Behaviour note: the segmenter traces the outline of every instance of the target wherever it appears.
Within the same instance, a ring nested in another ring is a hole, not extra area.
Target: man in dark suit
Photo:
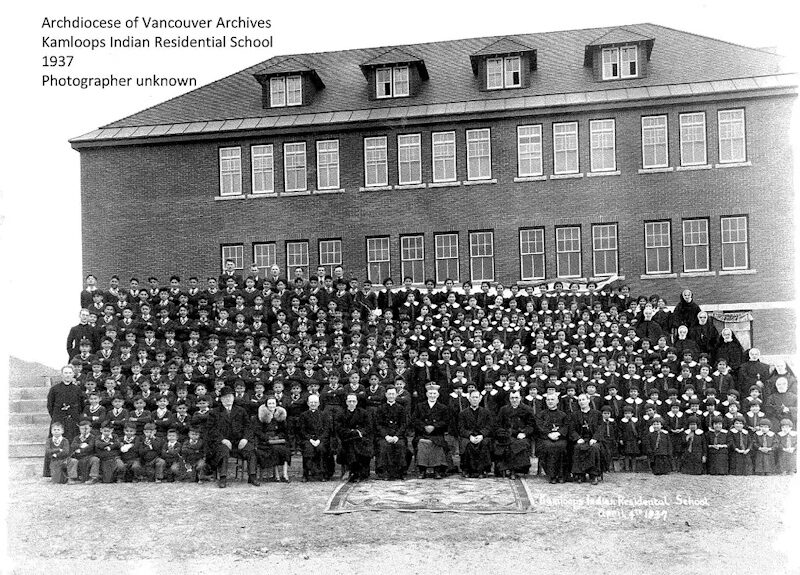
[[[256,475],[257,467],[255,452],[251,438],[251,433],[247,411],[239,405],[234,405],[234,392],[230,387],[226,386],[221,389],[220,400],[221,404],[213,410],[209,416],[208,425],[208,445],[212,459],[216,464],[219,476],[219,488],[227,487],[227,472],[230,455],[238,455],[247,461],[248,471],[248,483],[256,486],[260,485]]]

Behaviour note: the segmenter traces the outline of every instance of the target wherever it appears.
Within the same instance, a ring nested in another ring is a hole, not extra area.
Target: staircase
[[[12,357],[9,362],[9,457],[13,459],[25,459],[38,462],[42,461],[50,420],[46,407],[46,401],[51,382],[56,380],[59,372],[41,364],[25,362]]]

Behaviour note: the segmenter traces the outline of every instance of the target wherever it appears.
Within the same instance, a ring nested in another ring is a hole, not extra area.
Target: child
[[[776,435],[770,428],[772,423],[766,418],[762,418],[759,422],[759,428],[754,434],[752,441],[755,449],[754,460],[754,473],[757,475],[768,475],[775,472],[775,459]]]
[[[612,416],[611,406],[607,405],[601,406],[602,423],[602,436],[601,443],[602,447],[601,472],[611,472],[616,471],[615,466],[615,462],[619,460],[619,452],[617,440],[617,426],[616,421]]]
[[[727,475],[729,470],[728,443],[728,432],[723,427],[723,418],[719,416],[714,416],[711,421],[711,427],[706,435],[707,447],[707,464],[708,474],[713,475]]]
[[[161,451],[161,458],[165,463],[165,472],[167,480],[171,482],[182,480],[186,472],[186,468],[182,458],[182,447],[178,439],[178,430],[174,427],[170,427],[166,433],[166,439]]]
[[[634,471],[634,461],[641,455],[640,446],[640,441],[638,429],[638,418],[633,416],[633,406],[626,404],[623,408],[623,417],[619,420],[618,425],[617,434],[621,448],[620,452],[623,457],[623,467],[622,471]]]
[[[777,447],[778,452],[777,459],[777,467],[779,472],[783,474],[789,474],[796,473],[796,458],[797,432],[792,429],[792,420],[784,418],[780,422],[781,431],[777,433]]]
[[[139,445],[139,455],[142,462],[143,471],[149,477],[153,477],[156,483],[162,482],[165,465],[165,461],[160,457],[164,442],[160,439],[156,437],[156,425],[151,422],[144,425],[144,435]]]
[[[71,446],[72,450],[71,456],[67,463],[67,468],[70,484],[82,482],[89,484],[96,484],[99,480],[99,460],[95,455],[95,439],[91,432],[91,423],[87,420],[82,420],[79,424],[80,434],[73,439]]]
[[[703,437],[703,431],[700,427],[700,418],[693,416],[689,416],[686,421],[688,428],[684,433],[683,444],[684,447],[681,465],[681,473],[693,475],[701,475],[707,458],[706,443]]]
[[[642,414],[644,410],[644,401],[639,395],[639,389],[636,387],[631,387],[628,392],[629,393],[629,397],[625,399],[625,405],[631,407],[633,416],[638,419]]]
[[[136,396],[133,400],[134,410],[129,413],[127,421],[135,424],[136,432],[137,435],[142,435],[146,424],[152,422],[152,416],[150,412],[145,409],[146,402],[144,398],[140,396]]]
[[[88,393],[88,404],[84,409],[81,418],[90,422],[92,436],[99,437],[101,424],[106,420],[106,409],[100,405],[100,398],[99,393],[95,392]]]
[[[681,409],[680,403],[676,401],[670,405],[670,411],[667,415],[666,422],[666,427],[669,434],[672,446],[673,462],[673,471],[679,471],[679,463],[682,457],[683,451],[683,436],[685,429],[685,416]]]
[[[740,415],[734,419],[733,426],[729,431],[729,436],[728,440],[729,448],[729,471],[730,475],[752,475],[751,438],[749,433],[745,426],[745,419]]]
[[[51,480],[53,483],[62,484],[67,482],[67,461],[71,451],[69,442],[63,435],[63,423],[55,421],[51,425],[51,436],[47,441],[45,455],[49,465]]]
[[[668,432],[662,428],[662,419],[660,415],[655,415],[652,419],[652,424],[649,428],[644,441],[645,450],[648,456],[651,469],[654,475],[661,475],[670,473],[672,465],[671,461],[672,457],[671,443]]]
[[[109,420],[102,423],[100,430],[100,435],[95,442],[95,451],[100,461],[100,468],[101,478],[103,483],[113,483],[125,471],[125,466],[120,457],[120,441],[112,434],[113,426]]]
[[[124,425],[124,435],[120,441],[120,456],[123,463],[124,469],[121,473],[122,478],[126,482],[134,481],[138,482],[141,474],[141,465],[139,457],[139,447],[140,439],[136,434],[136,424],[132,422],[126,422]]]
[[[186,472],[184,479],[197,482],[209,480],[205,472],[206,465],[205,460],[205,443],[201,437],[201,431],[199,427],[193,426],[189,428],[188,440],[184,442],[181,448],[181,456],[185,466]]]
[[[611,416],[616,420],[620,419],[623,415],[622,411],[622,407],[624,404],[624,400],[622,396],[617,394],[617,388],[616,384],[612,383],[606,387],[607,395],[604,396],[605,404],[611,408]]]

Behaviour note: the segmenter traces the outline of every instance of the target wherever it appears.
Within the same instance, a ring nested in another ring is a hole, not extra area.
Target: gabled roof
[[[262,84],[270,77],[275,75],[292,74],[307,74],[312,80],[317,89],[321,89],[325,87],[324,83],[316,71],[300,59],[296,57],[287,57],[283,59],[275,59],[267,61],[267,65],[260,71],[253,74],[257,81]]]
[[[530,65],[532,70],[536,68],[536,49],[522,42],[510,37],[502,37],[470,55],[471,66],[474,74],[478,74],[478,65],[481,59],[486,57],[530,53],[532,56]]]
[[[359,65],[364,75],[367,76],[369,70],[376,67],[403,64],[414,64],[418,69],[420,76],[423,80],[429,80],[429,75],[424,60],[418,56],[398,47],[388,50],[380,55],[373,57]]]
[[[325,76],[325,87],[303,109],[263,108],[260,90],[253,82],[253,76],[287,60],[287,56],[276,57],[105,126],[109,128],[182,125],[200,122],[204,125],[229,122],[244,123],[256,118],[259,125],[281,126],[298,112],[320,118],[374,111],[392,116],[395,108],[408,107],[409,103],[430,110],[447,109],[458,103],[468,102],[480,106],[498,98],[496,92],[481,90],[470,63],[470,56],[505,37],[484,37],[413,45],[396,48],[422,59],[430,73],[430,79],[413,99],[371,99],[360,66],[394,50],[389,47],[302,54],[290,57]],[[646,76],[614,81],[614,88],[621,90],[641,90],[656,86],[725,82],[737,79],[765,77],[780,73],[781,57],[763,51],[651,24],[625,25],[627,31],[658,40],[660,49],[653,51]],[[528,85],[514,90],[516,97],[537,99],[541,96],[558,95],[560,99],[571,102],[571,95],[606,91],[609,85],[594,80],[591,70],[582,66],[586,46],[619,27],[611,27],[505,36],[526,46],[536,46],[538,65],[535,79]],[[686,65],[687,54],[691,54],[693,65]],[[159,128],[151,130],[150,135],[164,132]]]
[[[627,44],[644,44],[647,49],[647,58],[650,59],[655,38],[629,29],[624,27],[619,27],[608,31],[586,45],[584,53],[584,66],[591,66],[593,49],[597,47]]]

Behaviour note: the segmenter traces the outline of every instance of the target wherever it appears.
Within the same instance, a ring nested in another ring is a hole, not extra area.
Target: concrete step
[[[54,379],[49,376],[39,375],[41,376],[27,376],[16,378],[9,378],[9,388],[29,387],[33,387],[49,389],[52,383],[56,383],[61,380]]]
[[[12,402],[16,400],[38,400],[46,404],[47,397],[49,389],[48,387],[36,386],[30,386],[26,387],[9,387],[9,397]]]
[[[9,415],[9,427],[14,428],[18,426],[35,424],[42,426],[46,429],[50,423],[50,416],[46,411],[42,410],[34,413],[26,412],[11,412]]]
[[[47,411],[47,403],[39,399],[18,399],[10,403],[9,409],[10,413],[41,413]]]
[[[44,441],[48,434],[48,426],[39,424],[24,424],[9,428],[9,440],[11,443],[18,442],[31,442]]]
[[[45,444],[43,443],[13,443],[9,444],[9,458],[34,457],[42,458],[44,454]]]

